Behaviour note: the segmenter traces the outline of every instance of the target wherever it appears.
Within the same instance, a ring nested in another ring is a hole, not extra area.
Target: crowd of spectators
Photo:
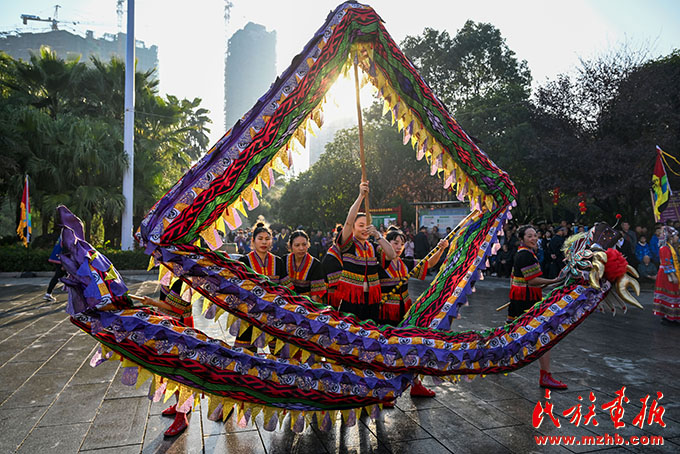
[[[619,247],[630,264],[638,270],[641,281],[654,282],[659,264],[659,238],[662,224],[658,223],[651,228],[638,225],[633,228],[625,221],[619,225],[623,238],[623,244]],[[539,239],[536,254],[545,277],[549,279],[556,277],[562,268],[564,256],[562,249],[564,242],[570,235],[587,231],[588,226],[563,221],[558,224],[540,223],[536,226]],[[415,224],[404,221],[400,227],[407,238],[403,255],[417,259],[422,259],[436,246],[439,241],[450,233],[451,228],[447,227],[446,232],[440,232],[436,226],[429,228],[422,226],[416,231]],[[518,225],[505,225],[503,236],[499,236],[499,245],[489,259],[489,266],[486,273],[492,276],[510,277],[515,254],[519,245],[517,234]],[[305,229],[310,237],[310,246],[309,253],[314,257],[322,259],[335,237],[335,230]],[[225,242],[234,243],[239,254],[247,254],[250,250],[251,231],[248,227],[226,233]],[[292,229],[285,227],[273,230],[272,254],[282,256],[288,253],[288,240]],[[680,222],[676,221],[670,224],[680,231]],[[386,226],[379,229],[385,234]]]
[[[659,238],[663,224],[657,223],[650,229],[645,226],[637,225],[632,229],[629,222],[623,221],[618,228],[622,234],[623,242],[620,247],[621,251],[631,265],[639,271],[641,282],[654,282],[659,264]],[[565,240],[571,235],[587,231],[589,226],[573,224],[563,220],[558,224],[541,223],[536,227],[539,238],[536,254],[541,266],[544,276],[549,279],[557,276],[563,265],[564,254],[561,250]],[[519,242],[516,232],[518,227],[514,225],[505,225],[504,230],[504,235],[499,237],[500,247],[489,257],[489,266],[487,273],[493,276],[504,277],[509,277],[512,270],[512,265]],[[668,224],[680,230],[680,221],[668,222]]]
[[[443,233],[435,226],[429,229],[423,225],[417,232],[415,224],[404,221],[400,227],[406,238],[403,256],[418,259],[422,259],[437,245],[440,240],[450,233],[451,228],[447,227]],[[301,226],[296,227],[306,231],[310,237],[310,248],[308,252],[315,258],[321,259],[331,245],[335,235],[335,230],[308,229]],[[252,230],[244,227],[227,233],[223,239],[225,243],[232,243],[236,245],[236,252],[240,254],[250,253]],[[282,256],[288,253],[288,241],[291,231],[287,226],[277,229],[272,227],[273,241],[271,253]],[[388,231],[386,226],[382,226],[378,229],[384,234]]]
[[[312,256],[319,259],[323,257],[330,246],[335,235],[334,231],[324,231],[320,229],[302,229],[307,232],[310,238],[310,247],[308,251]],[[252,230],[249,228],[241,228],[234,231],[227,232],[225,239],[225,243],[232,243],[236,245],[236,253],[244,255],[251,251],[251,244]],[[282,256],[288,253],[288,243],[291,233],[291,229],[287,227],[283,227],[279,229],[272,229],[273,238],[271,252],[275,255]]]

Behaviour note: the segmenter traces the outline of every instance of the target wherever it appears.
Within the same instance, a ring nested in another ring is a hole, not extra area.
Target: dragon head
[[[637,297],[640,293],[640,287],[637,280],[639,276],[636,270],[628,264],[624,256],[615,248],[621,237],[621,233],[616,231],[605,223],[597,223],[586,233],[574,235],[566,240],[563,247],[566,265],[563,274],[567,277],[581,277],[589,283],[591,287],[604,293],[608,293],[603,301],[614,314],[618,306],[625,314],[628,304],[643,309],[642,305],[637,300],[630,292],[629,287],[635,291]]]

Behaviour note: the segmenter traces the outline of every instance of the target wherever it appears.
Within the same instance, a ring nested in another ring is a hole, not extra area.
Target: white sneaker
[[[43,296],[43,300],[53,302],[57,301],[56,300],[56,298],[51,295],[52,294],[47,293]]]

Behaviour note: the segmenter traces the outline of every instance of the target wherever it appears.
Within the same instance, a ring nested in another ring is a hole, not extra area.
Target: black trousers
[[[58,280],[66,275],[66,271],[64,270],[60,264],[55,264],[55,272],[50,282],[49,283],[47,290],[47,294],[51,294],[58,282]]]

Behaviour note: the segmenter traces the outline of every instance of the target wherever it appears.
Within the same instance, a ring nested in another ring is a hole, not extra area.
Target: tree
[[[528,97],[530,87],[531,77],[526,61],[518,61],[513,51],[509,49],[499,30],[491,24],[468,20],[452,39],[447,32],[426,28],[421,36],[407,36],[401,45],[404,52],[412,61],[440,99],[455,113],[470,101],[522,87]]]
[[[680,122],[678,111],[680,104],[680,58],[677,51],[666,57],[640,64],[639,52],[627,56],[619,50],[592,61],[583,61],[576,77],[564,75],[538,89],[533,120],[538,136],[533,156],[544,164],[543,187],[560,187],[563,192],[574,194],[585,190],[596,206],[609,216],[619,212],[629,219],[637,218],[646,221],[652,216],[648,202],[655,144],[677,150],[680,143]]]
[[[404,51],[419,69],[438,97],[453,110],[452,114],[475,141],[501,168],[509,173],[518,188],[519,205],[515,212],[518,218],[531,218],[541,211],[543,205],[533,164],[527,151],[535,136],[531,122],[530,84],[531,76],[526,61],[518,60],[497,28],[490,24],[467,21],[452,39],[446,31],[441,32],[428,28],[419,36],[406,38],[401,45]]]
[[[21,94],[25,99],[26,103],[39,109],[45,109],[53,119],[76,98],[81,77],[86,68],[84,64],[80,63],[79,57],[64,59],[59,58],[49,47],[43,46],[37,54],[32,53],[29,65],[17,62],[15,67],[17,74],[17,84],[11,87]]]
[[[88,237],[96,230],[99,238],[117,244],[120,233],[119,221],[123,206],[122,177],[128,162],[123,151],[124,64],[116,57],[105,63],[93,57],[89,66],[77,60],[62,60],[46,47],[28,62],[18,61],[0,53],[0,147],[9,172],[0,171],[0,187],[3,197],[8,197],[18,206],[17,188],[21,188],[22,175],[28,172],[32,182],[31,192],[34,209],[42,220],[42,231],[46,233],[55,208],[60,203],[66,204],[84,220]],[[207,111],[200,107],[200,99],[186,100],[171,96],[164,98],[158,95],[158,81],[154,70],[136,73],[135,166],[135,218],[138,223],[147,211],[207,148]]]

